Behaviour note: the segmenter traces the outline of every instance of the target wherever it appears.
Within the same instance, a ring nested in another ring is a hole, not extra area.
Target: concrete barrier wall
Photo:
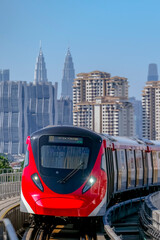
[[[160,192],[156,192],[152,194],[151,194],[145,198],[144,207],[145,211],[148,215],[148,220],[150,224],[152,224],[153,227],[159,231],[160,231]]]

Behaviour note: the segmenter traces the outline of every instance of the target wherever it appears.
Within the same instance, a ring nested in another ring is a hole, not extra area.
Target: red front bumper
[[[81,217],[85,217],[89,215],[91,211],[95,208],[95,205],[96,201],[91,202],[89,205],[84,202],[84,200],[71,198],[67,197],[69,198],[43,198],[39,200],[36,201],[35,206],[35,214],[45,215],[62,216]]]

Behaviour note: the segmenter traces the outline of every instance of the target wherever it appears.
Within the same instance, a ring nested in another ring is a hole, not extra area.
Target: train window
[[[27,149],[24,162],[24,168],[29,165],[29,151]]]
[[[106,171],[106,161],[105,154],[102,154],[101,161],[101,169],[105,171]]]
[[[86,169],[87,167],[89,156],[90,151],[88,147],[72,146],[44,145],[41,148],[41,166],[45,168],[50,168],[69,169],[74,169],[78,167],[79,165],[79,169]]]

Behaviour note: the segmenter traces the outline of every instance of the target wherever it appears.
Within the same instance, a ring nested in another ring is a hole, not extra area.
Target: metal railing
[[[21,180],[22,172],[16,171],[12,171],[9,169],[4,169],[0,171],[0,200],[4,199],[8,197],[16,196],[20,195],[21,185]]]
[[[23,171],[19,169],[5,168],[0,168],[0,174],[7,173],[12,173],[21,172]]]
[[[4,219],[0,221],[0,239],[9,240],[18,240],[18,238],[12,225],[9,219]]]
[[[0,239],[9,240],[18,240],[18,238],[15,231],[19,230],[23,225],[25,221],[25,219],[28,219],[28,215],[19,211],[19,205],[12,207],[5,215],[5,218],[0,221]],[[8,169],[0,169],[0,200],[4,199],[9,197],[18,196],[20,195],[21,187],[21,182],[22,172],[18,170]]]

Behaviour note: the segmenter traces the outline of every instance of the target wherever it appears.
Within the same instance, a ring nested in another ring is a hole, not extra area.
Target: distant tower
[[[10,70],[8,69],[4,69],[6,70],[0,70],[0,81],[9,81],[10,79]]]
[[[39,57],[38,55],[37,61],[35,67],[34,79],[34,83],[39,82],[48,82],[47,76],[47,72],[44,58],[42,51],[42,49],[40,45]]]
[[[64,97],[70,97],[68,98],[73,99],[73,83],[75,76],[75,72],[73,63],[71,54],[69,49],[68,48],[67,54],[65,60],[63,73],[62,84],[62,92],[61,96]]]
[[[147,81],[158,81],[158,75],[157,64],[152,64],[154,63],[150,64],[149,63],[148,72],[148,76]]]

